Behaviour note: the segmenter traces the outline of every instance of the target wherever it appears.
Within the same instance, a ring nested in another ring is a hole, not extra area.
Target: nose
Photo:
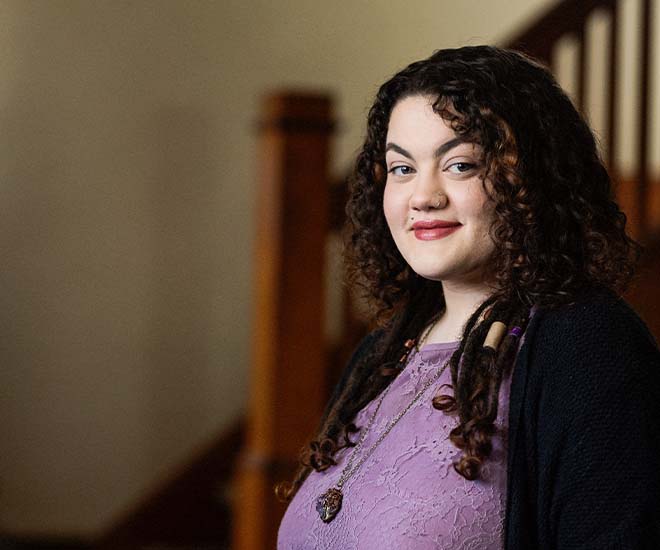
[[[448,201],[448,197],[444,192],[441,185],[434,176],[418,177],[415,188],[410,198],[409,204],[411,209],[417,211],[421,211],[446,208]]]

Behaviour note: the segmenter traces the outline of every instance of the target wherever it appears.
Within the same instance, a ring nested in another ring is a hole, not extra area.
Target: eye
[[[413,168],[407,165],[399,165],[391,167],[387,172],[396,176],[406,176],[414,173],[415,171]]]
[[[478,166],[474,163],[466,162],[456,162],[449,165],[446,169],[448,171],[455,174],[464,174],[473,170]]]

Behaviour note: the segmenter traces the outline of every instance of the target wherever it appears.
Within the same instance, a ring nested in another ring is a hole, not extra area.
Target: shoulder
[[[538,311],[531,326],[532,352],[535,360],[553,364],[556,370],[563,366],[569,368],[584,364],[588,365],[597,360],[601,372],[611,366],[623,366],[636,363],[642,363],[660,371],[660,353],[653,337],[644,323],[624,299],[609,291],[595,290],[587,293],[574,303],[553,309]]]
[[[611,340],[620,340],[624,337],[633,337],[652,346],[657,347],[653,338],[644,323],[623,298],[607,290],[592,290],[587,292],[573,303],[552,309],[542,309],[538,312],[540,318],[538,328],[539,334],[547,337],[557,337],[557,344],[568,342],[574,344],[578,342],[608,344],[603,336],[609,336]]]
[[[524,402],[523,409],[525,452],[534,468],[532,476],[537,481],[541,523],[559,547],[620,548],[643,548],[642,539],[657,541],[660,534],[649,534],[657,523],[660,497],[660,353],[652,336],[642,321],[624,300],[608,292],[587,293],[573,304],[549,310],[538,309],[529,325],[525,370],[526,382],[522,391]],[[613,547],[612,541],[627,541]]]
[[[590,406],[598,408],[606,405],[610,408],[634,411],[635,407],[654,408],[653,403],[660,399],[660,352],[653,337],[642,320],[622,298],[608,291],[591,291],[572,304],[549,310],[539,310],[530,325],[528,362],[529,382],[537,396],[546,396],[544,400],[560,414],[588,410]]]

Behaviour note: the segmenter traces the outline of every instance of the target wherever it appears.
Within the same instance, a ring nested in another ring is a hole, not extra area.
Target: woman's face
[[[494,216],[492,205],[485,193],[480,175],[482,171],[482,156],[479,146],[462,140],[432,109],[432,98],[424,96],[412,96],[399,101],[392,111],[386,141],[386,158],[387,176],[383,203],[385,216],[393,238],[403,257],[415,272],[428,279],[461,284],[478,284],[487,282],[488,263],[495,249],[494,244],[488,233]]]

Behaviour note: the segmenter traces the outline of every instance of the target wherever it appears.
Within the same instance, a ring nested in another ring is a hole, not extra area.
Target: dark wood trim
[[[0,550],[92,550],[94,547],[92,543],[84,539],[73,537],[60,537],[54,536],[50,537],[36,536],[34,537],[11,535],[0,536]]]
[[[230,508],[227,496],[221,493],[221,488],[229,486],[234,470],[235,462],[244,440],[245,422],[240,418],[225,431],[217,436],[211,443],[197,452],[168,478],[164,480],[131,509],[122,514],[110,528],[94,544],[95,549],[137,548],[141,545],[158,543],[196,545],[217,544],[230,539]]]

